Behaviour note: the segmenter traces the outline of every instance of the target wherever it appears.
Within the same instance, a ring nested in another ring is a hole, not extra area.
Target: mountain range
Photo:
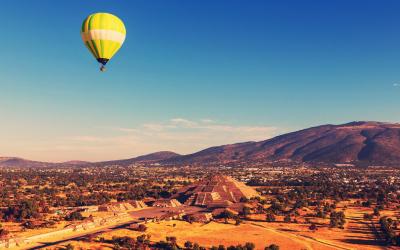
[[[267,140],[254,142],[247,142],[211,147],[195,153],[186,155],[180,155],[173,152],[163,151],[128,159],[92,163],[77,161],[56,164],[64,166],[76,166],[93,165],[97,166],[112,165],[148,164],[175,165],[202,165],[223,164],[241,162],[259,162],[272,163],[287,162],[317,164],[344,164],[367,165],[385,165],[400,166],[400,123],[368,122],[360,121],[337,125],[327,124],[281,135]],[[0,157],[0,167],[8,167],[13,166],[24,167],[51,166],[57,163],[38,162],[9,157]]]

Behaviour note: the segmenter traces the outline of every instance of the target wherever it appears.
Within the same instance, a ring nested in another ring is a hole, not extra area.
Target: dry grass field
[[[179,245],[183,245],[185,241],[189,241],[196,242],[204,246],[210,246],[222,244],[227,246],[232,245],[243,244],[247,242],[251,242],[255,243],[257,249],[264,249],[265,246],[273,243],[279,245],[281,249],[293,250],[296,249],[319,249],[323,250],[336,249],[358,249],[360,250],[389,249],[382,246],[375,245],[375,236],[372,232],[371,225],[361,221],[364,211],[356,210],[348,210],[347,214],[348,218],[348,222],[343,230],[339,229],[331,229],[326,226],[320,227],[315,233],[309,230],[308,225],[289,223],[245,222],[238,226],[231,224],[227,224],[212,222],[208,224],[190,223],[175,220],[156,223],[152,222],[147,224],[148,228],[146,234],[150,234],[152,241],[164,240],[168,236],[173,236],[177,237]],[[122,229],[106,233],[100,236],[110,240],[114,236],[125,236],[136,237],[144,233],[137,232],[126,229]]]
[[[266,228],[260,225],[247,223],[237,226],[230,224],[217,223],[213,222],[206,224],[195,223],[191,224],[186,222],[172,220],[170,221],[164,221],[157,223],[147,223],[148,229],[145,233],[151,235],[151,240],[154,241],[164,240],[168,236],[175,236],[178,240],[178,244],[182,245],[187,241],[196,242],[203,246],[210,246],[222,244],[227,246],[241,244],[247,242],[254,242],[258,249],[264,249],[265,246],[273,243],[282,246],[282,249],[311,249],[308,244],[304,242],[300,239],[291,237],[290,235]],[[144,233],[134,231],[127,229],[120,229],[100,235],[106,239],[110,239],[114,236],[125,236],[136,237]]]
[[[387,249],[397,249],[394,247],[388,247],[377,245],[379,234],[379,227],[377,219],[367,220],[363,218],[364,214],[373,212],[372,208],[356,207],[350,206],[352,202],[342,202],[338,204],[337,211],[344,210],[346,217],[346,223],[343,229],[329,227],[329,219],[313,218],[312,221],[317,224],[319,230],[313,231],[309,230],[309,225],[300,220],[304,215],[299,216],[299,223],[286,223],[282,222],[282,218],[277,217],[277,222],[264,222],[265,215],[252,216],[252,220],[248,220],[239,225],[234,225],[234,221],[229,221],[228,224],[216,222],[212,222],[207,224],[195,223],[191,224],[187,222],[177,220],[173,220],[156,222],[150,222],[146,224],[147,228],[146,234],[151,235],[151,241],[155,242],[165,240],[167,236],[175,236],[179,245],[183,246],[186,241],[190,241],[207,247],[216,246],[222,244],[226,246],[241,244],[248,242],[252,242],[256,245],[256,249],[262,249],[271,244],[278,244],[282,250],[322,249],[320,250],[341,249],[368,250]],[[111,244],[96,242],[88,242],[80,240],[76,241],[65,242],[49,249],[60,249],[67,244],[70,243],[76,247],[75,249],[113,249]],[[125,228],[108,231],[104,233],[97,235],[97,239],[102,238],[106,240],[110,240],[114,237],[120,237],[127,236],[135,238],[144,233]],[[381,214],[394,217],[398,216],[398,211],[392,210],[382,210]],[[148,211],[146,209],[132,214]]]
[[[363,219],[363,214],[372,212],[372,208],[366,208],[358,207],[356,208],[347,208],[345,211],[347,222],[344,229],[334,229],[328,227],[329,219],[320,219],[315,221],[318,225],[318,230],[314,232],[310,230],[308,224],[301,224],[277,222],[272,223],[255,221],[247,221],[238,226],[231,224],[227,224],[212,222],[208,224],[202,224],[196,223],[190,224],[186,222],[172,220],[172,221],[153,222],[147,224],[148,228],[146,234],[150,234],[152,241],[164,240],[168,236],[176,236],[179,244],[183,245],[185,241],[189,241],[196,242],[204,246],[209,246],[222,244],[226,245],[232,245],[243,244],[246,242],[251,242],[255,243],[257,249],[263,249],[265,246],[273,243],[278,245],[283,249],[357,249],[361,250],[390,249],[376,244],[376,240],[375,227],[378,228],[377,220],[367,221]],[[106,233],[100,236],[110,240],[114,236],[126,236],[137,237],[143,233],[124,229],[114,231]],[[396,212],[386,210],[382,212],[386,215],[394,216]],[[345,204],[337,208],[341,210]]]

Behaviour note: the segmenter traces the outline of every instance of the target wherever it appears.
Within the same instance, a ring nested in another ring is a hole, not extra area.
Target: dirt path
[[[304,241],[304,240],[297,236],[293,234],[288,235],[288,233],[281,232],[278,230],[277,230],[270,228],[264,226],[259,224],[253,223],[249,223],[252,225],[264,228],[266,230],[283,236],[284,237],[288,237],[292,239],[301,244],[305,245],[306,249],[313,250],[312,246],[307,242]]]
[[[350,248],[337,245],[323,240],[317,239],[313,237],[304,235],[297,235],[304,238],[310,239],[317,242],[325,245],[328,246],[332,247],[336,249],[351,250],[355,249],[354,248]]]
[[[294,239],[299,242],[306,245],[307,249],[313,250],[314,249],[310,243],[310,241],[314,243],[321,244],[325,246],[327,246],[333,249],[348,250],[353,250],[353,248],[349,248],[338,245],[331,243],[326,242],[312,237],[288,232],[282,232],[282,231],[271,228],[266,227],[266,226],[254,223],[250,223],[253,225],[265,228],[267,230],[281,235],[285,237],[289,237],[292,239]]]

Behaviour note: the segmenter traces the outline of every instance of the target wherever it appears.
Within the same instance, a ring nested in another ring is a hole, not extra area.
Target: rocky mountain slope
[[[385,165],[400,165],[400,124],[393,124],[377,122],[352,122],[341,125],[324,125],[310,128],[278,136],[264,141],[240,143],[209,148],[196,153],[172,158],[165,161],[163,163],[182,164],[188,164],[223,163],[239,161],[264,161],[268,162],[283,161],[309,162],[320,163],[347,163],[362,164]]]

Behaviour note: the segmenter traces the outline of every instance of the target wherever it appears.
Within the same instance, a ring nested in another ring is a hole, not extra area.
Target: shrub
[[[330,226],[332,227],[336,227],[343,228],[343,227],[345,223],[345,216],[343,212],[342,211],[338,212],[332,211],[330,215]]]
[[[277,219],[275,219],[275,215],[272,213],[267,213],[266,217],[266,221],[269,222],[273,222]]]
[[[275,244],[272,244],[270,245],[266,247],[265,246],[265,250],[278,250],[281,248],[279,246]]]
[[[67,215],[65,219],[68,221],[83,220],[84,218],[80,212],[79,211],[75,211],[73,212],[68,215]]]

